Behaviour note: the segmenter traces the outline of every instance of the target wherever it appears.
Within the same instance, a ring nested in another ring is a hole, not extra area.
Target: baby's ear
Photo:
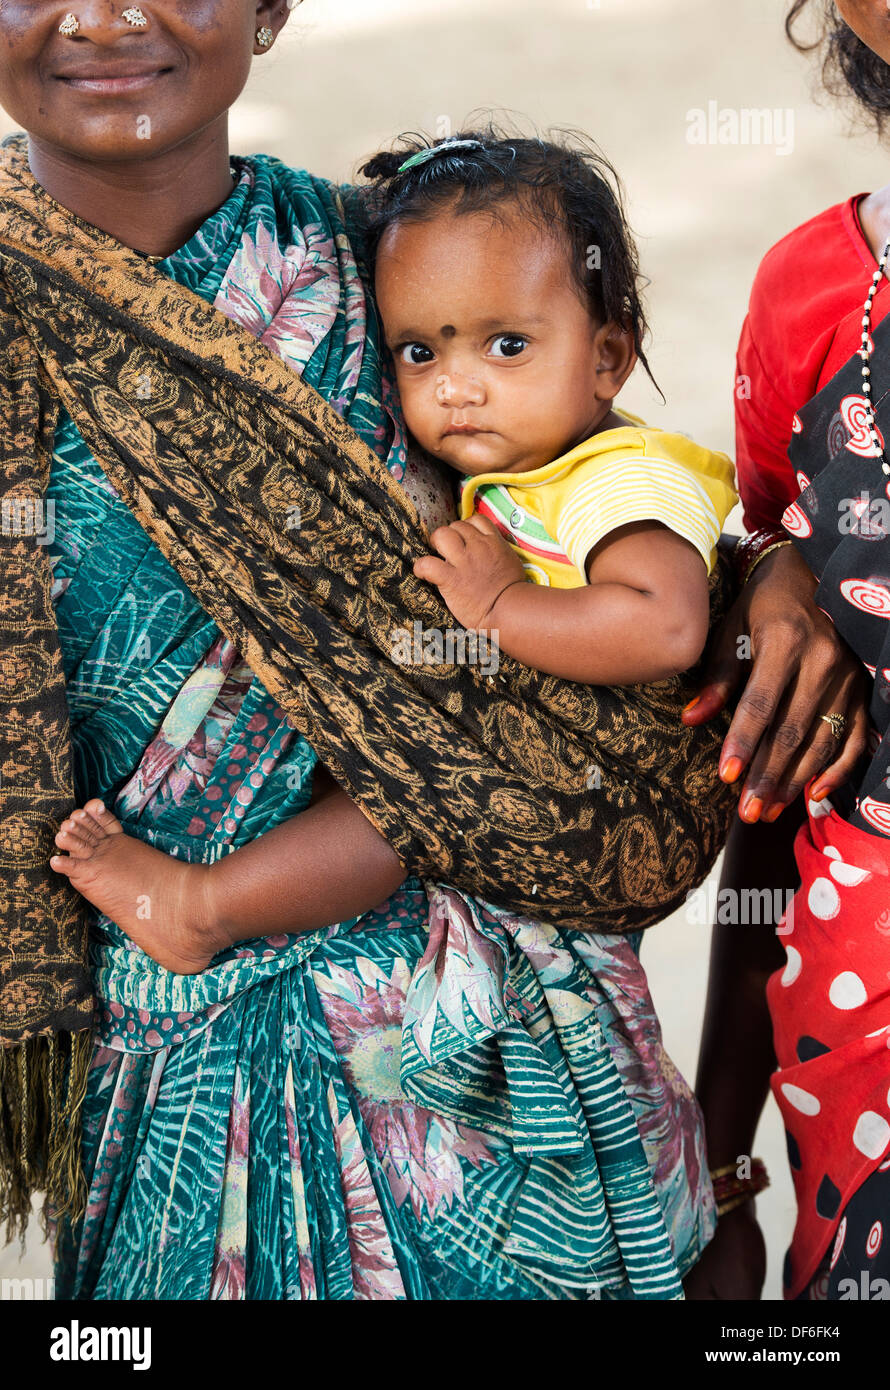
[[[611,401],[619,392],[630,375],[637,360],[633,332],[614,322],[601,325],[595,336],[594,345],[596,361],[596,376],[595,393],[598,399]]]

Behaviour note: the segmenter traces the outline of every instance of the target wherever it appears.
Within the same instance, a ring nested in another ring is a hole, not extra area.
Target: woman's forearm
[[[309,931],[363,914],[386,900],[404,880],[406,872],[394,850],[339,787],[331,782],[306,810],[206,869],[204,887],[207,912],[219,948],[253,936]]]
[[[744,924],[752,905],[765,901],[759,890],[768,890],[767,902],[784,905],[798,881],[792,842],[806,810],[800,799],[773,824],[746,825],[738,820],[730,833],[720,885],[719,903],[737,907],[728,914],[733,920],[714,925],[708,991],[696,1090],[704,1114],[709,1161],[712,1167],[734,1162],[742,1153],[750,1156],[775,1060],[765,990],[768,977],[784,963],[781,942],[775,935],[776,920]]]

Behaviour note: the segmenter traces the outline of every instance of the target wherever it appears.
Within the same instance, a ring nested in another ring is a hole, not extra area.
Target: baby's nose
[[[440,374],[436,381],[436,397],[438,402],[444,406],[459,408],[469,404],[480,403],[484,397],[484,390],[481,383],[475,379],[460,373]]]

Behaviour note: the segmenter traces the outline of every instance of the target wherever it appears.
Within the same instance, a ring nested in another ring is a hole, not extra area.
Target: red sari
[[[885,1211],[887,1180],[869,1201],[865,1183],[886,1172],[890,1131],[890,826],[879,820],[880,834],[851,822],[828,805],[809,803],[809,821],[801,828],[794,847],[802,885],[779,929],[788,960],[771,980],[768,990],[779,1068],[771,1084],[785,1122],[799,1213],[785,1272],[785,1297],[836,1297],[839,1274],[855,1270],[883,1272],[883,1221],[874,1215]],[[862,307],[876,264],[858,221],[858,196],[816,217],[770,250],[757,275],[739,347],[737,369],[737,469],[747,525],[752,528],[780,526],[784,509],[801,497],[786,521],[822,585],[817,600],[874,675],[876,660],[848,630],[843,600],[836,606],[836,557],[845,551],[835,523],[837,498],[811,468],[796,472],[786,452],[791,439],[805,439],[813,422],[815,398],[847,366],[840,379],[848,391],[857,389]],[[845,431],[837,435],[829,408],[818,426],[811,455],[817,470],[832,470],[842,490],[875,471],[883,494],[878,464]],[[890,287],[884,279],[874,299],[873,332],[890,311]],[[843,798],[858,821],[867,809],[850,787]],[[866,565],[878,560],[876,549],[868,543]],[[834,554],[827,583],[825,561]]]
[[[825,211],[788,235],[768,252],[758,269],[738,347],[736,386],[736,469],[746,524],[750,530],[780,527],[783,512],[800,491],[787,454],[794,416],[834,375],[859,346],[863,302],[877,263],[863,234],[856,210],[863,193]],[[890,310],[890,281],[884,279],[874,299],[871,324],[875,328]]]

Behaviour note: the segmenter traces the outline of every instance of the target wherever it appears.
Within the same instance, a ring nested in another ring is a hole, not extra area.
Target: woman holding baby
[[[0,905],[0,1163],[4,1215],[23,1223],[32,1190],[48,1192],[61,1297],[203,1299],[673,1298],[713,1231],[714,1211],[696,1102],[666,1057],[637,950],[640,935],[708,872],[734,802],[715,774],[720,731],[682,726],[693,664],[729,586],[715,546],[733,495],[729,460],[618,414],[611,405],[643,345],[636,261],[607,164],[585,148],[473,135],[461,148],[408,147],[369,170],[364,197],[266,157],[229,158],[226,117],[253,60],[272,49],[289,13],[285,0],[161,0],[141,6],[8,2],[0,10],[0,101],[25,130],[0,156],[4,494],[53,504],[54,539],[4,534],[1,850],[14,893]],[[456,624],[438,590],[463,618],[503,632],[499,671],[396,662],[392,635],[417,621],[442,631]],[[457,515],[449,467],[474,478],[493,511],[511,496],[503,526],[480,510],[437,531],[432,548],[421,525]],[[380,275],[384,346],[370,299],[370,255]],[[606,250],[605,273],[585,265],[591,241]],[[397,384],[410,411],[415,446],[408,452]],[[526,583],[527,564],[553,581]]]

